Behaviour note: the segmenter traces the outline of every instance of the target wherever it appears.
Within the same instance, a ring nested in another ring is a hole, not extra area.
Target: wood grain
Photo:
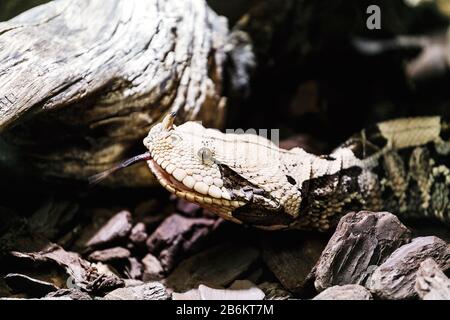
[[[223,68],[226,58],[224,46],[228,34],[227,21],[213,12],[203,0],[178,1],[174,0],[127,1],[121,0],[102,1],[58,0],[36,7],[0,25],[0,130],[5,141],[42,175],[83,180],[90,175],[107,168],[118,161],[142,148],[142,140],[151,126],[170,110],[177,111],[180,121],[201,120],[211,126],[220,126],[226,101],[222,94]],[[126,170],[127,174],[117,175],[115,183],[121,185],[146,185],[150,174],[142,166],[137,169]]]

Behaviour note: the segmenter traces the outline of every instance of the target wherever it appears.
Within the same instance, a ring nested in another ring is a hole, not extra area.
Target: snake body
[[[173,125],[173,115],[167,115],[163,121],[152,128],[143,142],[151,156],[147,162],[151,170],[166,189],[179,197],[196,203],[230,221],[252,225],[264,229],[310,229],[324,231],[335,226],[340,217],[347,212],[358,210],[386,210],[406,217],[428,217],[446,222],[450,221],[450,126],[438,116],[432,117],[406,118],[381,122],[354,135],[328,155],[319,156],[310,154],[299,148],[288,150],[281,149],[266,138],[249,134],[226,134],[214,129],[208,129],[195,122],[187,122],[178,126]]]

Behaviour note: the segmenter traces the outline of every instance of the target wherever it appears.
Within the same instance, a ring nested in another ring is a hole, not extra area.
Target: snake
[[[348,212],[361,211],[388,211],[407,218],[428,218],[446,223],[450,222],[450,124],[439,116],[416,117],[395,119],[377,123],[356,133],[326,156],[311,154],[298,147],[288,150],[282,149],[264,136],[246,133],[224,133],[216,129],[203,127],[199,122],[189,121],[179,125],[174,125],[175,113],[169,113],[158,123],[152,127],[142,142],[148,151],[129,160],[119,167],[124,167],[139,161],[146,161],[150,169],[162,186],[177,197],[196,204],[229,221],[268,230],[295,229],[326,231],[336,226],[342,216]]]

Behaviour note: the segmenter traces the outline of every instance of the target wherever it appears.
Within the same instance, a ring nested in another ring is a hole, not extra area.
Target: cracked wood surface
[[[222,124],[225,101],[222,92],[222,69],[226,59],[224,47],[228,33],[226,19],[218,16],[201,0],[178,1],[174,0],[126,1],[122,0],[100,1],[72,0],[58,0],[34,8],[6,22],[0,23],[0,133],[7,152],[17,152],[25,162],[46,177],[83,179],[108,167],[142,148],[142,140],[151,126],[170,110],[176,110],[181,121],[200,120],[216,127]],[[147,185],[151,179],[145,166],[136,166],[113,177],[106,183],[118,185]]]

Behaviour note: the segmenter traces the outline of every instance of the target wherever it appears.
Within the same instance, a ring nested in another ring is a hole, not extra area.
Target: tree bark
[[[177,111],[180,120],[202,120],[206,125],[217,127],[222,124],[225,101],[223,94],[223,67],[226,61],[225,46],[228,34],[226,19],[215,14],[203,0],[96,1],[84,0],[57,0],[32,9],[0,25],[0,126],[3,161],[22,159],[24,164],[45,177],[71,178],[82,180],[137,152],[143,151],[142,140],[152,125],[169,111]],[[144,165],[113,176],[107,183],[114,185],[148,185],[150,174]]]

